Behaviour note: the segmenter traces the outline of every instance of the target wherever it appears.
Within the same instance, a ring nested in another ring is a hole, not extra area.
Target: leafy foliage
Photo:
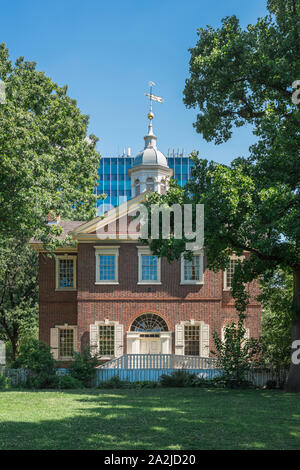
[[[89,348],[85,348],[81,353],[74,352],[73,354],[74,358],[69,367],[69,371],[71,376],[79,381],[86,387],[93,387],[96,373],[95,367],[98,365],[98,361],[97,357],[92,355]]]
[[[225,18],[220,29],[207,28],[198,30],[199,39],[195,47],[191,49],[190,72],[184,92],[184,102],[189,107],[196,107],[200,110],[195,125],[196,131],[202,134],[206,140],[219,144],[229,139],[235,126],[252,125],[256,142],[251,146],[249,158],[236,158],[227,166],[201,159],[196,151],[193,155],[194,163],[191,180],[174,198],[174,190],[164,196],[149,196],[148,205],[153,201],[170,206],[176,202],[180,204],[205,204],[205,246],[209,268],[216,270],[228,268],[230,254],[248,252],[246,259],[237,268],[233,277],[232,288],[236,308],[241,315],[245,313],[250,298],[248,284],[267,272],[274,272],[279,268],[292,270],[294,282],[292,314],[292,340],[300,340],[300,168],[299,150],[300,130],[300,105],[292,100],[292,82],[299,78],[300,62],[300,0],[270,0],[267,5],[271,14],[243,30],[235,16]],[[172,237],[167,240],[160,239],[151,242],[151,248],[155,254],[173,259],[185,251],[185,247]],[[290,392],[300,390],[300,365],[291,364],[287,388]]]
[[[10,342],[11,359],[15,360],[21,340],[26,341],[31,338],[37,337],[38,312],[37,261],[37,254],[25,243],[10,239],[6,240],[1,239],[0,242],[0,339]]]
[[[168,374],[164,374],[160,376],[160,384],[164,387],[186,387],[193,386],[193,383],[196,377],[196,375],[183,370],[179,370],[177,371],[173,371],[170,375]]]
[[[54,215],[58,214],[67,219],[83,220],[93,217],[95,213],[94,205],[96,198],[94,191],[97,179],[97,171],[99,163],[99,156],[95,146],[97,138],[91,135],[87,140],[88,116],[82,115],[75,101],[67,95],[67,86],[60,87],[42,72],[38,71],[34,62],[25,61],[21,56],[14,64],[10,61],[8,51],[4,44],[0,44],[0,78],[6,85],[6,102],[0,105],[0,151],[1,155],[0,172],[1,195],[0,200],[1,236],[27,240],[33,237],[46,241],[51,239],[51,235],[60,231],[58,227],[44,225],[48,214]]]
[[[68,374],[58,375],[57,384],[58,388],[63,389],[78,389],[83,388],[83,386],[82,382]]]
[[[224,336],[223,340],[215,331],[213,335],[216,351],[211,351],[217,357],[217,366],[221,368],[223,372],[222,379],[229,387],[238,387],[243,386],[246,382],[246,372],[250,369],[253,362],[258,356],[261,351],[261,346],[259,341],[253,338],[247,339],[246,336],[246,330],[243,324],[243,318],[240,318],[237,324],[233,322],[224,328]]]
[[[12,366],[15,368],[21,368],[30,370],[32,372],[32,376],[27,380],[26,386],[30,388],[56,388],[58,384],[58,377],[56,374],[56,362],[53,358],[50,348],[47,345],[37,341],[28,342],[21,345],[18,357]]]
[[[293,293],[293,279],[290,271],[279,270],[277,272],[264,275],[262,279],[262,292],[260,298],[263,306],[262,323],[262,334],[263,354],[264,360],[273,366],[277,374],[277,385],[280,385],[280,369],[288,369],[290,358],[292,309]]]
[[[0,390],[7,389],[9,389],[11,386],[11,380],[10,378],[5,376],[4,374],[0,373]]]

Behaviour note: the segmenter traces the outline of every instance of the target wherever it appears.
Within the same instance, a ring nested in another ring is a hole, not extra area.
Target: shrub
[[[155,388],[158,386],[158,383],[153,381],[143,381],[131,382],[127,380],[121,380],[119,376],[115,375],[110,379],[104,382],[100,382],[98,386],[98,388],[103,389],[120,389],[124,388],[129,389],[127,388],[134,389]]]
[[[74,359],[71,363],[69,368],[69,372],[71,376],[81,382],[84,387],[91,387],[95,384],[96,371],[95,367],[98,365],[98,361],[97,357],[93,356],[88,348],[85,348],[81,354],[75,352],[73,355]]]
[[[11,386],[11,382],[10,378],[5,376],[4,374],[0,374],[0,389],[6,389],[10,387]]]
[[[46,372],[40,372],[32,377],[28,378],[25,384],[23,385],[27,388],[42,389],[53,389],[58,387],[58,378],[55,374],[51,375]]]
[[[58,383],[58,379],[56,375],[56,362],[53,358],[50,348],[46,344],[38,342],[36,339],[21,345],[19,355],[13,366],[15,368],[21,368],[30,370],[33,374],[24,385],[29,388],[56,388]]]
[[[182,370],[172,372],[169,376],[168,374],[164,374],[160,376],[160,384],[165,387],[186,387],[193,386],[195,379],[197,379],[197,376],[186,371]]]
[[[63,389],[78,389],[83,388],[83,383],[74,377],[68,374],[64,374],[59,376],[58,377],[58,388]]]
[[[18,357],[14,363],[12,364],[12,368],[21,368],[28,369],[38,374],[41,373],[46,373],[49,375],[55,375],[56,371],[56,362],[53,358],[50,347],[43,343],[39,342],[36,340],[32,340],[21,345],[20,350]]]
[[[152,389],[153,388],[157,388],[159,386],[158,382],[152,381],[138,381],[134,383],[137,389],[138,388],[142,388],[140,389],[148,388]]]
[[[278,388],[276,380],[268,380],[266,383],[265,387],[268,389],[274,389]]]
[[[216,351],[211,352],[217,357],[217,366],[223,370],[222,380],[227,384],[229,388],[245,387],[248,383],[245,378],[247,372],[257,358],[261,351],[261,345],[259,341],[253,338],[246,339],[246,330],[244,326],[244,316],[240,315],[238,323],[233,323],[224,329],[224,341],[215,331],[213,335]]]
[[[98,388],[102,388],[107,389],[105,388],[112,389],[131,388],[132,388],[132,383],[128,381],[124,380],[121,380],[119,376],[117,375],[112,376],[109,380],[102,382],[99,383]]]

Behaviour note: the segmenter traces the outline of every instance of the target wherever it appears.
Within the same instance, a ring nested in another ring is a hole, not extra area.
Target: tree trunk
[[[11,340],[12,350],[12,360],[15,361],[17,356],[18,346],[18,341],[17,339],[13,337]]]
[[[300,266],[297,266],[293,271],[294,284],[293,299],[293,317],[292,321],[291,348],[294,341],[299,341],[299,343],[295,349],[292,348],[292,355],[296,348],[299,350],[300,350]],[[291,392],[300,392],[300,352],[298,355],[298,360],[296,361],[291,360],[290,368],[286,385],[286,391]],[[299,361],[299,364],[295,363]]]

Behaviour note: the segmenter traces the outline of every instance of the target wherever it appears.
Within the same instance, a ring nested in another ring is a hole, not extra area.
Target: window
[[[148,284],[160,284],[160,260],[157,256],[153,256],[148,248],[138,247],[139,264],[138,283],[141,284],[143,283]]]
[[[202,321],[197,321],[192,319],[189,321],[183,321],[175,325],[175,354],[181,356],[192,356],[209,357],[210,350],[209,347],[210,334],[209,333],[209,324],[207,324]]]
[[[139,195],[140,193],[140,182],[138,178],[136,181],[135,179],[135,196]]]
[[[96,266],[96,284],[118,284],[118,260],[119,246],[95,246]]]
[[[67,324],[63,325],[59,325],[55,327],[50,329],[50,343],[51,351],[55,360],[68,360],[72,359],[73,352],[77,350],[77,326],[70,326]]]
[[[153,178],[147,178],[146,181],[146,190],[149,191],[153,192],[154,190],[154,182]]]
[[[185,259],[182,254],[181,261],[181,284],[203,284],[203,253],[198,252],[194,254],[191,260]]]
[[[166,192],[166,183],[164,179],[162,179],[161,182],[161,190],[160,192],[163,196]]]
[[[200,354],[200,326],[196,325],[185,325],[184,328],[184,354],[187,355],[199,356]]]
[[[221,338],[222,342],[225,342],[225,336],[226,328],[230,327],[232,324],[233,323],[228,323],[230,324],[224,325],[221,329]],[[244,341],[245,340],[249,340],[250,338],[250,329],[245,327]]]
[[[131,326],[130,331],[145,332],[154,332],[169,331],[168,327],[166,323],[163,318],[156,314],[153,314],[149,313],[147,314],[143,314],[136,318],[133,322]]]
[[[123,325],[116,321],[111,321],[108,319],[101,321],[96,321],[94,324],[90,324],[90,347],[92,355],[98,356],[102,358],[108,358],[119,357],[123,355],[124,347],[123,345],[124,341],[124,329]]]
[[[76,256],[64,255],[56,256],[56,290],[72,290],[76,289]]]
[[[99,266],[100,272],[99,277],[100,281],[113,280],[115,280],[115,256],[113,255],[99,255]]]
[[[243,261],[244,257],[244,256],[239,257],[233,256],[231,257],[230,258],[229,267],[225,270],[224,275],[224,290],[230,290],[232,286],[232,281],[235,269],[239,261]]]
[[[148,255],[142,255],[142,280],[144,281],[153,280],[157,281],[157,258],[156,256]]]
[[[114,356],[115,354],[115,326],[113,325],[100,325],[99,328],[99,354],[102,356]]]
[[[74,330],[72,329],[59,329],[59,356],[64,358],[67,357],[71,357],[73,353],[74,349]]]

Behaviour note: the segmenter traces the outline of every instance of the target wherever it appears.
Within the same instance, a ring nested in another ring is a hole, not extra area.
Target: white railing
[[[127,354],[107,362],[99,367],[101,369],[212,369],[216,367],[216,359],[212,358],[206,358],[198,356],[183,356],[168,354]]]

